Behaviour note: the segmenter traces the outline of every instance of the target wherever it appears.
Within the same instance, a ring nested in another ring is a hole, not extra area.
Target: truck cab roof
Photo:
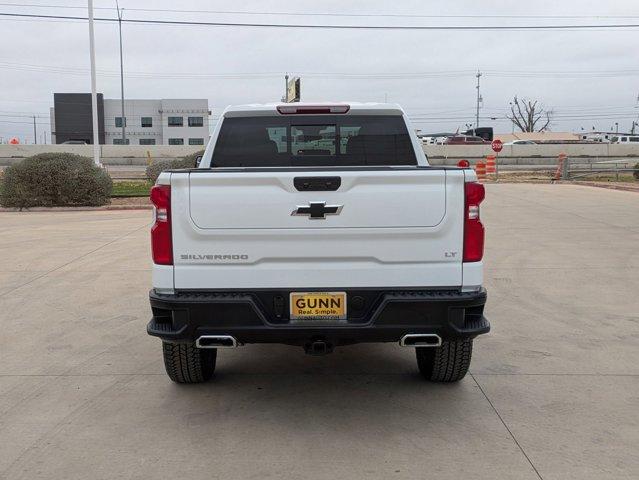
[[[388,103],[379,103],[373,102],[367,103],[338,101],[340,102],[314,102],[280,103],[249,104],[228,106],[224,111],[222,115],[226,117],[255,116],[265,116],[281,114],[280,110],[284,108],[293,109],[298,109],[302,113],[307,114],[317,113],[315,114],[329,113],[334,114],[339,113],[349,115],[404,115],[404,111],[398,104]],[[337,107],[335,108],[344,107],[344,111],[336,111],[330,112],[322,111],[320,107]],[[312,113],[313,108],[318,110]]]

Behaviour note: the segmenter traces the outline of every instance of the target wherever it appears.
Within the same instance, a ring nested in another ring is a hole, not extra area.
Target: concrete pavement
[[[340,348],[329,357],[306,357],[300,348],[281,346],[249,346],[219,354],[216,380],[205,385],[181,386],[172,384],[163,372],[159,340],[148,337],[144,329],[150,315],[146,295],[150,282],[148,235],[149,211],[54,212],[0,213],[0,479],[170,478],[413,479],[417,478],[528,479],[636,479],[639,475],[639,300],[638,294],[639,194],[573,185],[488,185],[488,198],[481,212],[488,229],[486,262],[489,299],[487,310],[494,332],[477,340],[470,376],[457,385],[432,385],[418,378],[413,351],[392,345],[362,345]]]

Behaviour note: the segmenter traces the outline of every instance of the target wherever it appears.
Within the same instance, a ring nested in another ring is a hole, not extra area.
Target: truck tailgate
[[[230,173],[199,173],[190,175],[190,215],[197,228],[208,229],[232,228],[239,229],[273,228],[286,229],[424,227],[433,227],[441,222],[446,212],[446,196],[445,177],[438,171],[404,171],[354,171],[323,175],[306,175],[293,171],[271,174],[260,172]],[[327,215],[323,221],[309,222],[309,216],[290,215],[297,206],[307,206],[312,202],[319,202],[342,207],[338,215]],[[314,177],[333,179],[340,178],[341,185],[337,191],[298,191],[294,185],[294,178],[310,179]]]
[[[453,287],[462,284],[463,196],[464,177],[462,172],[433,169],[386,169],[382,170],[305,171],[295,170],[265,171],[208,171],[171,174],[173,219],[174,277],[176,289],[309,288],[366,287]],[[336,191],[308,191],[295,186],[295,177],[339,177],[341,184]],[[310,206],[324,203],[320,218],[312,218]]]

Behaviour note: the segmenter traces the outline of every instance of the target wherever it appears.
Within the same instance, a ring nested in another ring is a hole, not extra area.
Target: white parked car
[[[256,105],[229,107],[222,114],[198,168],[163,172],[150,193],[156,217],[152,228],[153,284],[150,299],[153,316],[146,331],[162,339],[165,368],[171,380],[181,383],[202,382],[212,377],[218,350],[253,343],[278,343],[302,346],[307,353],[318,355],[332,352],[332,348],[362,342],[393,342],[416,349],[418,367],[427,380],[449,383],[463,378],[470,365],[474,337],[489,331],[491,325],[484,316],[483,257],[484,231],[478,212],[485,192],[472,169],[429,165],[419,141],[400,106],[389,104],[298,104]]]
[[[639,135],[618,135],[620,136],[615,136],[611,138],[611,143],[638,143],[639,141]]]
[[[445,143],[448,138],[448,136],[423,136],[421,139],[423,144],[426,145],[441,145],[445,144]]]

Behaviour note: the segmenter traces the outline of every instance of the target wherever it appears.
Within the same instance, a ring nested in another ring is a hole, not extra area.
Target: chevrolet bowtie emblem
[[[326,215],[339,215],[344,205],[326,205],[326,202],[310,202],[308,206],[298,206],[292,211],[291,215],[296,216],[302,216],[307,215],[311,219],[326,219]]]

